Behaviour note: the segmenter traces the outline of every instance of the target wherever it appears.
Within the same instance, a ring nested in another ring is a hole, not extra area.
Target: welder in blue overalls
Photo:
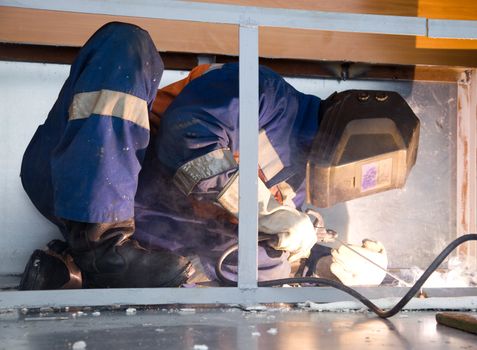
[[[210,279],[214,279],[213,264],[222,251],[237,235],[238,148],[239,112],[237,64],[199,66],[184,80],[158,91],[164,65],[149,35],[139,27],[122,23],[110,23],[98,30],[81,50],[45,123],[39,127],[24,155],[21,177],[24,188],[39,211],[59,228],[67,243],[51,241],[48,252],[36,250],[27,264],[20,289],[47,289],[65,287],[147,287],[178,286],[191,280],[192,266]],[[273,238],[259,247],[259,280],[289,277],[292,262],[308,256],[316,241],[315,229],[308,215],[299,210],[305,199],[305,167],[312,143],[320,124],[320,98],[297,91],[281,77],[266,67],[259,67],[259,231]],[[230,262],[227,272],[233,280],[236,270]]]

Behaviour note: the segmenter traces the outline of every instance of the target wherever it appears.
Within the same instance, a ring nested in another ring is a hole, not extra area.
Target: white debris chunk
[[[27,317],[23,320],[28,321],[43,321],[60,320],[67,320],[70,318],[66,317],[60,317],[62,316],[54,317],[56,316],[50,317],[46,317],[42,316],[44,317]]]
[[[253,337],[254,336],[261,336],[261,333],[257,331],[251,333]]]
[[[96,311],[92,313],[93,314],[91,315],[96,317],[101,315],[102,314],[98,311]]]
[[[158,332],[164,332],[165,330],[161,328],[156,328],[155,331]]]
[[[195,350],[208,350],[208,346],[203,344],[195,344],[193,348]]]
[[[126,312],[126,315],[135,315],[137,312],[138,311],[134,308],[127,308],[125,312]]]
[[[182,308],[178,310],[180,311],[178,312],[183,313],[194,313],[197,311],[193,308]]]
[[[263,311],[267,310],[267,307],[264,305],[242,305],[241,308],[246,311]]]
[[[19,311],[16,309],[10,309],[4,310],[6,309],[1,310],[0,308],[0,320],[9,319],[18,319],[19,315]]]
[[[74,350],[85,349],[87,345],[86,342],[81,340],[82,341],[78,341],[74,343],[73,342],[72,349]]]
[[[267,330],[267,334],[268,333],[272,335],[276,335],[278,332],[277,328],[271,328]]]

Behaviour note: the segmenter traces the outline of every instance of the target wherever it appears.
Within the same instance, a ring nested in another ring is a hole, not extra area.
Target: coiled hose
[[[416,294],[431,275],[454,249],[463,243],[472,240],[477,240],[477,234],[473,233],[460,236],[449,244],[434,260],[421,276],[395,306],[388,310],[384,310],[377,306],[364,296],[355,290],[339,282],[323,278],[309,277],[298,277],[278,279],[258,282],[258,287],[267,287],[278,286],[286,284],[311,284],[329,286],[340,290],[350,295],[360,301],[377,315],[382,318],[388,318],[398,313]],[[224,260],[232,253],[238,249],[238,244],[234,244],[225,250],[217,262],[215,268],[217,276],[222,283],[228,286],[237,286],[236,282],[229,279],[223,274],[222,267]],[[264,241],[267,239],[259,239],[259,241]]]

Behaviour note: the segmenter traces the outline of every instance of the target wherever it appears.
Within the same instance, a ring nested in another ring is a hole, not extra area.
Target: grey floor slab
[[[229,349],[368,349],[477,349],[477,336],[435,324],[435,312],[405,312],[387,320],[380,319],[370,313],[341,313],[317,312],[281,307],[268,308],[264,311],[247,311],[237,308],[207,308],[195,308],[139,309],[129,316],[125,309],[102,310],[98,316],[94,308],[82,309],[83,314],[77,310],[54,312],[48,309],[35,312],[24,312],[16,310],[0,314],[0,349],[191,349],[196,350]]]

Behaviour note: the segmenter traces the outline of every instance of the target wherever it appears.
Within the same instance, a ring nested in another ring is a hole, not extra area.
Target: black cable
[[[258,287],[269,287],[287,284],[303,284],[303,283],[329,286],[340,290],[348,294],[357,299],[371,310],[377,315],[382,318],[387,318],[393,316],[399,312],[416,294],[429,277],[439,266],[452,251],[462,243],[472,240],[477,240],[477,234],[472,233],[461,236],[453,241],[439,254],[416,282],[394,307],[386,311],[378,307],[367,298],[355,290],[339,282],[323,278],[309,277],[299,277],[279,279],[258,282]],[[215,268],[217,276],[221,282],[228,286],[237,286],[237,282],[230,280],[223,274],[222,267],[224,261],[230,254],[238,249],[238,244],[234,244],[225,250],[217,262]]]

